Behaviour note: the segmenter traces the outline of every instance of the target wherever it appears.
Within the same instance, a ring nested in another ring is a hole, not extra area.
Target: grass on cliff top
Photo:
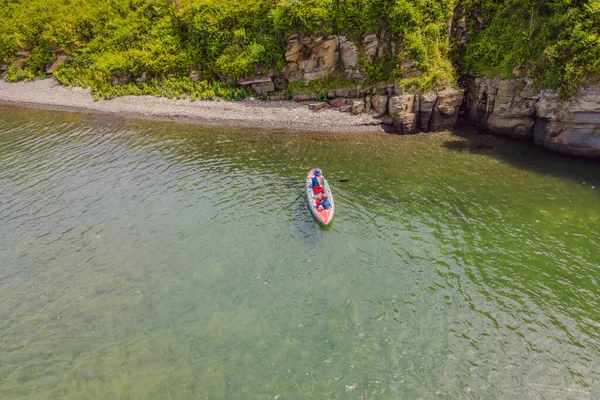
[[[13,62],[19,49],[32,52],[25,64],[25,72],[12,74],[11,78],[34,76],[41,72],[56,59],[57,54],[65,53],[75,60],[58,79],[64,83],[90,86],[99,97],[150,90],[148,86],[157,85],[156,90],[160,91],[160,80],[168,76],[186,76],[190,68],[199,70],[204,81],[234,83],[242,77],[270,70],[281,71],[285,64],[285,38],[294,33],[305,35],[342,34],[357,41],[368,34],[376,33],[389,45],[394,44],[395,52],[372,63],[361,62],[369,82],[406,80],[406,76],[399,66],[402,61],[414,61],[422,75],[410,77],[411,83],[423,89],[446,86],[455,82],[455,75],[449,61],[445,24],[452,13],[455,0],[441,0],[434,2],[423,0],[249,0],[115,0],[107,1],[75,0],[0,0],[0,59],[5,63]],[[138,80],[144,75],[154,78],[145,84],[131,84],[118,88],[112,87],[112,75],[125,75]]]
[[[560,89],[563,97],[574,95],[580,85],[597,78],[600,73],[600,0],[572,1],[568,0],[463,0],[460,3],[462,13],[466,15],[468,34],[468,41],[465,53],[458,60],[462,73],[487,76],[495,75],[507,78],[514,77],[513,71],[535,77],[537,86],[545,88]]]
[[[0,0],[0,60],[6,64],[13,62],[19,49],[31,52],[23,71],[9,71],[7,78],[13,80],[29,79],[43,73],[60,52],[85,61],[69,67],[70,82],[90,86],[101,96],[129,91],[146,90],[144,85],[128,85],[124,88],[111,88],[111,75],[126,75],[138,79],[145,74],[156,79],[169,76],[186,76],[190,68],[200,70],[203,80],[234,83],[241,77],[269,70],[280,71],[284,67],[285,38],[291,34],[309,35],[340,34],[357,41],[368,34],[377,33],[395,52],[372,63],[360,62],[369,82],[393,82],[417,90],[435,89],[455,83],[456,74],[514,76],[513,71],[535,77],[539,87],[558,88],[566,96],[576,93],[579,85],[600,74],[600,0],[398,0],[168,0]],[[468,34],[466,48],[457,53],[459,47],[449,48],[447,38],[447,22],[455,12],[465,16]],[[402,61],[413,61],[420,74],[403,71],[400,66]],[[451,63],[451,58],[458,67],[458,74]]]

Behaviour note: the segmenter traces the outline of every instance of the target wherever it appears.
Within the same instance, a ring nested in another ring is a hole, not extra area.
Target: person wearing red
[[[313,190],[315,194],[323,193],[324,181],[321,170],[317,168],[313,170],[314,174],[314,175],[312,179]]]

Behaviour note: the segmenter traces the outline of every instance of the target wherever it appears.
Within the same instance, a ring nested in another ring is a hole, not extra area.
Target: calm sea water
[[[406,136],[375,134],[319,134],[189,126],[157,122],[141,122],[2,106],[0,110],[0,399],[267,399],[600,398],[600,162],[565,158],[522,143],[481,136],[463,138],[447,134]],[[307,209],[301,185],[285,186],[286,181],[302,181],[310,168],[319,166],[331,182],[336,201],[336,217],[330,228],[319,227]]]

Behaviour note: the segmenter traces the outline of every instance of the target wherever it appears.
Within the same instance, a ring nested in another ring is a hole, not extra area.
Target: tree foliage
[[[460,73],[509,75],[516,69],[535,76],[540,85],[562,89],[571,93],[587,78],[600,70],[600,0],[230,0],[0,0],[0,60],[9,63],[15,60],[19,50],[31,51],[21,74],[11,70],[10,79],[39,75],[62,52],[72,57],[72,63],[60,73],[60,80],[65,83],[86,85],[98,88],[110,86],[113,75],[125,75],[142,82],[151,79],[155,83],[166,77],[185,77],[190,69],[199,69],[202,79],[233,83],[242,77],[270,70],[280,71],[284,66],[285,40],[290,34],[313,35],[340,34],[358,42],[366,35],[376,33],[394,50],[388,55],[373,62],[360,61],[370,80],[403,81],[421,89],[440,87],[454,82],[456,73],[452,61],[459,66]],[[469,34],[466,51],[456,55],[449,45],[447,24],[457,10],[466,16]],[[408,76],[401,66],[403,61],[414,61],[419,73]]]
[[[600,0],[465,0],[460,4],[467,16],[469,36],[465,54],[459,60],[463,71],[475,74],[496,74],[508,77],[513,76],[513,71],[534,76],[539,86],[560,89],[565,96],[575,94],[579,85],[587,80],[596,78],[600,70]]]
[[[59,52],[72,56],[73,62],[59,77],[62,82],[100,87],[109,85],[114,74],[138,77],[143,75],[155,79],[175,75],[184,77],[189,69],[198,69],[205,79],[233,82],[242,77],[272,69],[279,71],[284,67],[285,37],[295,33],[306,35],[341,34],[358,41],[367,34],[378,33],[395,46],[395,55],[364,67],[372,79],[393,80],[403,76],[397,65],[404,59],[415,59],[427,85],[433,87],[450,83],[453,79],[445,35],[445,26],[454,6],[453,0],[281,0],[120,0],[0,0],[0,56],[7,63],[15,59],[17,50],[29,50],[33,53],[24,66],[34,74],[48,66]]]

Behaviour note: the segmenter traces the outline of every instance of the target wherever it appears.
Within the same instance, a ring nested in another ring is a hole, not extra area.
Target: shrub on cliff
[[[562,89],[563,95],[571,95],[577,91],[577,86],[589,78],[600,73],[600,0],[577,1],[563,0],[461,0],[460,5],[467,17],[468,27],[468,41],[465,54],[459,59],[464,72],[482,75],[497,74],[506,77],[511,77],[516,73],[532,75],[537,79],[538,86]]]
[[[405,60],[414,60],[422,75],[410,77],[410,82],[419,87],[430,88],[451,83],[455,77],[449,61],[445,26],[454,6],[454,0],[427,1],[423,0],[246,0],[113,0],[107,1],[79,0],[0,0],[0,58],[9,63],[15,60],[17,50],[30,50],[32,55],[23,62],[27,70],[44,72],[59,53],[66,53],[74,60],[57,74],[61,83],[91,86],[99,93],[115,92],[105,89],[115,81],[144,83],[168,76],[183,79],[190,69],[198,69],[203,79],[234,82],[241,77],[270,70],[279,71],[284,67],[285,38],[292,33],[308,35],[341,34],[358,41],[367,34],[377,33],[394,51],[387,56],[362,65],[371,80],[394,81],[405,77],[399,63]]]

